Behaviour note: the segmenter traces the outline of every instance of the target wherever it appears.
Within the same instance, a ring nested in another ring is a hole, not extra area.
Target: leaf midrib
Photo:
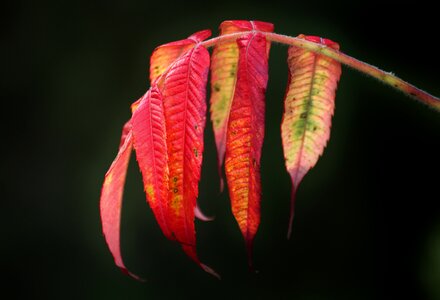
[[[295,171],[293,178],[295,178],[295,182],[293,182],[293,186],[295,190],[295,192],[298,187],[299,183],[297,182],[297,178],[301,161],[302,161],[302,155],[304,148],[305,139],[307,131],[307,125],[309,120],[310,114],[310,110],[312,106],[312,92],[315,80],[318,56],[317,54],[307,51],[305,51],[305,53],[310,52],[313,57],[312,75],[310,83],[310,86],[307,98],[308,99],[306,105],[305,109],[306,113],[306,117],[304,119],[304,131],[301,140],[300,145],[300,149],[298,153],[297,160],[295,166],[296,166]]]

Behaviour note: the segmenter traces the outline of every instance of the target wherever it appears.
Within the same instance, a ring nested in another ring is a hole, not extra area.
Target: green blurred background
[[[325,2],[313,1],[205,1],[200,3],[160,1],[15,1],[3,7],[1,32],[3,153],[1,179],[1,269],[4,276],[2,294],[10,293],[16,299],[375,299],[440,299],[440,115],[385,86],[345,67],[339,87],[331,141],[319,163],[305,178],[299,190],[292,240],[286,241],[290,187],[289,177],[284,169],[279,129],[287,74],[285,46],[272,46],[270,60],[270,76],[267,94],[266,133],[262,162],[262,221],[255,243],[256,275],[247,271],[244,243],[230,211],[228,195],[219,193],[212,125],[207,123],[205,153],[199,201],[204,211],[217,217],[213,223],[197,222],[198,251],[202,260],[223,275],[220,282],[204,273],[184,255],[178,246],[163,237],[145,201],[139,171],[134,163],[130,165],[122,217],[122,250],[128,268],[149,280],[143,284],[122,275],[114,265],[101,233],[98,202],[103,176],[117,152],[121,127],[130,116],[129,106],[148,89],[149,56],[156,46],[185,37],[198,30],[210,28],[215,35],[222,19],[253,19],[273,22],[277,32],[292,35],[302,33],[323,36],[339,42],[346,53],[391,71],[436,95],[440,95],[438,47],[438,9],[428,1],[417,1],[409,6],[371,1]]]

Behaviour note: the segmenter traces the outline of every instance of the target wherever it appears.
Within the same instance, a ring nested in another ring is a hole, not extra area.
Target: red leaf
[[[235,20],[229,20],[231,21],[226,21],[222,22],[221,26],[224,26],[224,34],[228,33],[245,31],[256,30],[264,32],[273,32],[274,30],[274,25],[271,23],[261,21]],[[271,42],[267,40],[267,45],[266,52],[268,56],[269,54]]]
[[[188,51],[192,48],[199,42],[211,36],[211,30],[203,30],[193,34],[186,39],[165,44],[160,46],[155,49],[150,59],[150,80],[153,84],[170,66],[174,62],[182,55]]]
[[[239,58],[237,79],[234,97],[230,113],[227,134],[225,166],[231,201],[232,211],[237,221],[246,243],[248,254],[249,265],[252,266],[252,243],[260,222],[260,198],[261,194],[260,171],[260,162],[264,133],[265,93],[268,77],[267,43],[264,35],[257,33],[250,33],[237,40],[239,51]]]
[[[290,238],[294,215],[295,197],[298,187],[306,173],[315,165],[319,157],[323,152],[330,135],[331,120],[334,109],[335,92],[341,73],[341,64],[333,59],[296,47],[290,47],[288,53],[289,79],[285,97],[284,112],[281,129],[286,168],[291,176],[292,186],[290,217],[287,237]],[[299,37],[334,48],[339,50],[339,45],[332,41],[318,37],[300,35]]]
[[[131,123],[128,121],[123,130],[119,152],[106,174],[101,193],[100,204],[100,210],[103,233],[107,244],[111,253],[112,253],[116,265],[120,268],[122,272],[138,280],[143,280],[127,270],[123,262],[120,247],[120,226],[123,192],[126,176],[127,169],[130,158],[132,147],[132,140]]]
[[[133,114],[132,120],[133,142],[139,166],[143,177],[144,189],[147,195],[148,202],[162,231],[167,238],[173,240],[174,238],[169,228],[167,215],[168,213],[168,160],[166,140],[166,133],[164,115],[162,100],[162,96],[156,85],[152,86],[143,97]]]
[[[225,153],[226,137],[229,115],[234,94],[237,76],[238,52],[238,44],[235,41],[217,44],[214,48],[211,61],[211,95],[210,104],[211,118],[213,125],[217,150],[218,160],[218,170],[221,181],[220,189],[223,190],[223,178],[221,170]],[[235,20],[237,21],[224,21],[220,26],[220,35],[230,34],[236,32],[248,31],[254,29],[268,32],[272,32],[274,27],[271,23],[253,21]],[[269,40],[267,43],[267,54],[270,46]]]
[[[150,78],[151,82],[162,87],[162,77],[170,69],[172,64],[176,62],[179,57],[187,52],[198,43],[211,36],[211,30],[202,30],[193,34],[186,39],[165,44],[156,48],[150,59]],[[214,218],[205,215],[197,205],[195,212],[195,216],[199,219],[205,221],[209,221]],[[132,107],[134,111],[138,103],[134,103]]]
[[[206,105],[205,101],[207,77],[210,61],[209,52],[199,44],[178,59],[167,73],[164,82],[163,94],[167,136],[167,143],[169,163],[169,213],[170,227],[176,238],[181,244],[186,253],[190,257],[206,271],[214,275],[219,276],[200,262],[197,256],[194,220],[196,201],[198,194],[198,184],[200,177],[203,149],[203,134],[205,125]]]

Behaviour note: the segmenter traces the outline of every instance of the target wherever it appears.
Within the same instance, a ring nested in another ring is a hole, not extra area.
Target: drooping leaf
[[[116,157],[105,176],[104,183],[102,187],[100,201],[100,208],[101,220],[103,232],[106,242],[113,257],[116,265],[120,268],[122,272],[138,280],[143,280],[136,275],[128,271],[123,262],[120,247],[120,230],[121,212],[124,186],[125,182],[127,169],[131,154],[132,148],[132,140],[131,123],[127,122],[123,129],[119,151]]]
[[[205,125],[206,105],[205,101],[207,77],[210,63],[209,52],[199,44],[177,59],[164,78],[163,92],[164,106],[167,135],[167,144],[169,164],[169,196],[168,194],[170,228],[176,239],[181,245],[186,254],[190,257],[206,271],[218,277],[214,271],[199,261],[196,250],[196,242],[194,221],[196,201],[198,194],[198,184],[200,179],[202,158],[204,146],[203,141],[203,134]]]
[[[186,39],[165,44],[160,46],[156,48],[151,56],[150,61],[150,80],[152,84],[155,80],[163,74],[170,66],[174,62],[182,55],[195,46],[198,42],[202,41],[211,36],[211,30],[203,30],[193,34]]]
[[[144,189],[146,193],[148,202],[162,231],[167,238],[173,240],[173,237],[168,222],[168,157],[166,141],[166,133],[164,113],[163,109],[162,96],[157,86],[152,86],[143,97],[133,114],[132,121],[133,143],[138,163],[143,177]]]
[[[150,80],[152,84],[156,84],[162,87],[162,80],[159,80],[162,75],[170,68],[172,64],[176,62],[179,57],[183,55],[191,49],[198,43],[202,41],[211,36],[211,30],[203,30],[195,33],[191,35],[187,38],[182,40],[169,43],[160,46],[156,48],[152,55],[150,59]],[[200,209],[197,204],[195,211],[195,216],[199,219],[203,221],[210,221],[214,219],[205,215]]]
[[[211,60],[211,96],[210,103],[211,119],[213,126],[217,150],[218,169],[221,182],[220,189],[223,190],[223,178],[221,170],[223,163],[225,152],[227,127],[232,101],[234,94],[237,76],[238,55],[239,53],[237,43],[234,41],[219,44],[214,47]],[[248,31],[254,29],[268,32],[272,32],[274,27],[271,23],[256,21],[235,20],[237,21],[225,21],[220,24],[220,35],[224,35],[236,32]],[[267,54],[270,48],[270,42],[267,42]]]
[[[330,135],[331,119],[333,114],[335,93],[341,73],[341,67],[340,63],[325,56],[319,55],[312,52],[295,47],[290,47],[288,51],[289,81],[285,97],[284,112],[281,129],[286,168],[290,175],[292,182],[291,206],[288,233],[290,238],[294,214],[295,195],[299,185],[304,176],[316,163],[319,157],[323,152]],[[321,44],[338,50],[340,45],[330,40],[317,37],[301,35],[298,37]]]
[[[265,95],[268,77],[268,63],[266,47],[267,47],[266,38],[261,33],[250,33],[238,39],[239,57],[236,87],[230,113],[227,132],[225,167],[233,215],[237,221],[246,243],[248,254],[249,265],[252,266],[252,244],[260,222],[260,201],[261,195],[260,166],[261,150],[263,142],[264,132]]]

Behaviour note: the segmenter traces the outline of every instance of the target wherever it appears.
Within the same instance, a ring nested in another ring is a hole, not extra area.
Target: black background
[[[179,247],[163,237],[145,201],[140,175],[134,162],[130,166],[126,189],[122,223],[122,250],[128,268],[149,280],[144,285],[122,275],[114,265],[101,233],[98,202],[103,177],[117,151],[121,126],[130,116],[129,106],[148,89],[148,66],[150,53],[158,45],[185,37],[198,30],[209,28],[215,33],[221,21],[229,19],[255,19],[274,23],[276,32],[291,35],[302,33],[323,36],[339,42],[344,52],[393,72],[435,95],[440,95],[438,47],[438,10],[427,1],[417,1],[410,5],[360,1],[340,2],[294,1],[286,2],[218,1],[201,3],[127,0],[119,1],[16,1],[2,8],[1,44],[2,76],[1,85],[2,105],[1,230],[1,269],[4,276],[2,294],[11,293],[12,298],[27,299],[376,299],[440,299],[440,175],[440,114],[357,72],[344,68],[339,87],[331,140],[318,164],[305,178],[299,190],[292,240],[286,241],[290,187],[289,177],[284,169],[279,128],[286,80],[285,46],[274,45],[271,52],[266,114],[266,134],[262,162],[262,221],[255,243],[256,275],[247,271],[244,244],[230,210],[227,194],[219,194],[212,126],[207,122],[204,161],[199,201],[205,212],[216,216],[216,221],[208,223],[196,222],[200,258],[221,273],[223,279],[219,281],[203,272],[183,254]]]

